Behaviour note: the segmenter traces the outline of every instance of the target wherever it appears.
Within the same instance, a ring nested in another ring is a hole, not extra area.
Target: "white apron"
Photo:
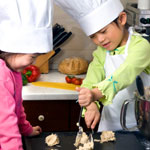
[[[117,93],[113,100],[113,103],[107,106],[104,106],[103,111],[102,109],[101,120],[98,129],[99,132],[109,130],[115,131],[118,130],[122,130],[122,128],[120,122],[120,116],[121,108],[123,103],[126,99],[130,99],[134,97],[133,94],[133,93],[136,89],[136,83],[134,80],[134,83],[126,88],[122,90]],[[131,27],[129,30],[129,36],[125,49],[125,53],[120,55],[110,55],[109,52],[107,52],[106,57],[104,68],[106,77],[111,76],[111,75],[125,60],[128,54],[128,47],[131,37],[131,36],[133,33],[133,31]],[[132,127],[136,125],[135,115],[134,110],[134,104],[128,106],[126,121],[127,127]],[[141,76],[145,86],[148,86],[148,83],[150,83],[150,76],[144,73],[141,73],[140,77]],[[113,81],[113,75],[111,80]],[[117,86],[117,82],[116,85],[114,86]]]

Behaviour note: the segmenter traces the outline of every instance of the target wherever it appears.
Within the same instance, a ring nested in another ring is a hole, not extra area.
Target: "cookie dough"
[[[83,128],[80,126],[79,126],[78,122],[76,125],[79,127],[79,131],[82,132],[82,134],[79,134],[79,132],[77,134],[74,145],[76,147],[79,145],[81,140],[83,132]]]
[[[116,140],[115,135],[116,134],[112,131],[103,131],[100,137],[100,143],[108,142],[111,141],[115,141]]]
[[[56,134],[52,134],[48,136],[45,138],[45,143],[49,146],[53,146],[59,144],[59,139],[57,135]]]
[[[89,141],[89,137],[84,131],[83,133],[83,128],[80,126],[79,125],[77,122],[77,126],[80,128],[78,129],[82,131],[82,134],[81,135],[77,134],[76,139],[74,145],[76,147],[77,147],[79,146],[80,147],[75,150],[93,150],[94,148],[94,142],[93,141]]]
[[[93,150],[94,146],[94,143],[92,142],[88,142],[86,143],[82,146],[79,146],[79,148],[75,150]]]

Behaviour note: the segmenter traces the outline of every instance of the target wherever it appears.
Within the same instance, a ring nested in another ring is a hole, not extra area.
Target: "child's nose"
[[[99,43],[103,43],[103,42],[105,39],[103,35],[99,34],[97,34],[97,39]]]

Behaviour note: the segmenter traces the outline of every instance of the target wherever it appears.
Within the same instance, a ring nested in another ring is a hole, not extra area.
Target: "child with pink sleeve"
[[[42,132],[41,127],[38,126],[32,127],[30,123],[26,119],[26,117],[22,103],[22,83],[21,72],[24,68],[33,63],[36,57],[41,53],[47,53],[53,49],[52,34],[52,23],[53,1],[51,0],[40,1],[34,0],[26,0],[21,2],[20,0],[11,1],[9,0],[4,0],[6,1],[1,1],[0,6],[1,15],[0,16],[0,63],[0,150],[23,150],[22,141],[21,135],[28,136],[33,136],[38,135]]]
[[[0,150],[23,150],[22,143],[21,135],[28,136],[33,136],[38,135],[40,134],[42,130],[39,126],[33,127],[31,125],[26,119],[26,117],[22,103],[22,79],[21,74],[20,72],[27,66],[33,63],[33,62],[38,54],[34,54],[14,53],[0,51],[0,66],[1,70],[0,77]]]

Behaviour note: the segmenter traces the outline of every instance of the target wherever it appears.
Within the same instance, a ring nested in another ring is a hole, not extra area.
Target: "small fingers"
[[[90,128],[93,120],[93,115],[92,117],[91,113],[87,113],[86,111],[85,116],[85,121],[87,128]]]
[[[36,127],[33,127],[35,132],[37,133],[35,134],[39,134],[43,131],[42,130],[40,126],[35,126]]]
[[[93,121],[91,125],[91,129],[94,129],[99,121],[100,121],[100,116],[96,116]]]

